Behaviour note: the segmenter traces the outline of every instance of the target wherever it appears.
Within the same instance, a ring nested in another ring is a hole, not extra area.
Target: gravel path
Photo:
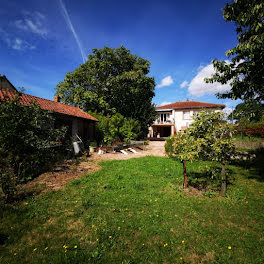
[[[129,154],[127,155],[123,154],[119,152],[113,153],[107,153],[100,155],[97,153],[93,153],[89,159],[96,160],[96,161],[105,160],[125,160],[133,158],[138,158],[146,156],[165,156],[165,151],[164,149],[165,141],[152,141],[148,144],[150,145],[145,146],[145,150],[134,149],[138,152],[137,153],[133,153],[129,151],[125,151]]]

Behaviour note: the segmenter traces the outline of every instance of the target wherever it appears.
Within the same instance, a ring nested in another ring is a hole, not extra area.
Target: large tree
[[[252,122],[253,123],[260,122],[258,121],[264,120],[264,104],[254,101],[250,101],[248,102],[244,102],[237,105],[234,110],[228,117],[229,120],[233,120],[232,119],[236,121],[236,123],[240,124]]]
[[[218,95],[221,98],[227,98],[247,100],[252,99],[260,101],[264,100],[264,18],[264,4],[263,0],[233,0],[233,4],[228,4],[224,7],[223,12],[224,19],[229,22],[234,22],[236,26],[236,30],[238,42],[237,46],[227,51],[226,56],[231,59],[231,62],[227,61],[221,61],[217,59],[213,60],[213,64],[216,72],[211,78],[207,78],[205,82],[219,82],[223,84],[230,83],[232,89],[228,92]]]
[[[106,114],[110,114],[119,113],[125,117],[138,120],[143,131],[146,133],[148,126],[155,120],[155,108],[152,103],[152,99],[154,95],[155,82],[153,77],[146,76],[149,72],[150,62],[142,58],[132,54],[122,46],[115,49],[107,47],[100,49],[92,49],[93,54],[88,55],[88,60],[78,68],[72,72],[67,73],[64,80],[57,85],[56,91],[57,95],[61,97],[64,103],[72,104],[81,108],[86,111],[90,110],[100,112]]]

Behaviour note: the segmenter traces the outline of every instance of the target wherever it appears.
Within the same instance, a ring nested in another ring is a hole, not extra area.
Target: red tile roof
[[[39,106],[41,109],[58,113],[76,117],[81,118],[87,119],[95,121],[99,121],[97,119],[87,113],[76,107],[64,104],[46,99],[26,94],[22,94],[21,97],[20,103],[24,105],[30,105],[33,103],[31,102],[36,102]],[[6,97],[10,99],[14,99],[17,94],[16,92],[11,90],[12,89],[6,89],[2,88],[1,90],[0,88],[0,101],[1,101]]]
[[[207,108],[225,108],[225,105],[223,104],[217,104],[201,102],[193,101],[185,101],[181,102],[177,102],[161,106],[156,107],[157,110],[166,109],[190,109]]]

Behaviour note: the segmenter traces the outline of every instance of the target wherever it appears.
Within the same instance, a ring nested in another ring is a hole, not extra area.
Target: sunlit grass
[[[0,233],[8,237],[0,247],[0,263],[185,263],[263,263],[264,255],[263,250],[264,246],[263,231],[264,222],[263,195],[264,182],[259,177],[259,172],[246,167],[229,166],[228,170],[230,182],[227,198],[214,197],[187,195],[181,190],[182,178],[182,167],[181,163],[164,158],[156,157],[145,157],[145,158],[122,161],[109,161],[101,163],[102,169],[94,173],[72,182],[64,189],[24,201],[18,205],[4,207],[3,214],[0,225]],[[209,168],[219,167],[216,163],[196,162],[188,165],[188,173],[192,175],[201,174]]]

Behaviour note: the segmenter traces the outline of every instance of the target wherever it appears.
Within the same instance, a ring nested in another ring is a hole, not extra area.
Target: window
[[[161,122],[167,122],[169,119],[169,114],[161,114],[160,117]]]
[[[190,119],[190,112],[188,111],[184,111],[183,114],[183,119]]]

